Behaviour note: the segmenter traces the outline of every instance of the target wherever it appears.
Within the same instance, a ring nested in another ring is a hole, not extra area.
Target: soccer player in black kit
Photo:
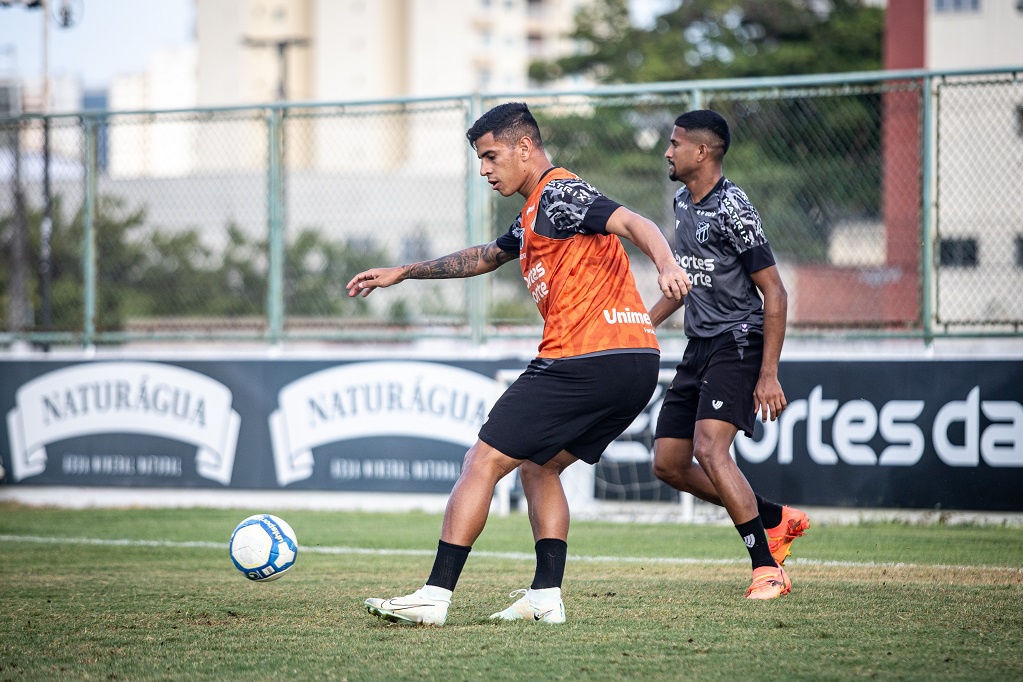
[[[653,470],[657,477],[677,489],[725,507],[752,557],[753,581],[746,594],[749,599],[772,599],[791,592],[791,583],[782,566],[793,540],[810,527],[806,513],[757,496],[728,451],[739,430],[751,437],[758,412],[764,422],[776,419],[787,404],[777,373],[786,328],[787,294],[758,214],[743,190],[722,175],[722,162],[730,144],[729,126],[715,111],[698,110],[677,117],[666,153],[670,178],[684,183],[674,197],[674,245],[676,260],[689,273],[693,287],[682,302],[662,297],[649,311],[655,327],[685,304],[684,329],[689,342],[663,402],[656,429]]]

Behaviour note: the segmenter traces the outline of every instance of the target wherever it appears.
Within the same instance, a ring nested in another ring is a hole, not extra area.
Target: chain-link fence
[[[692,108],[715,108],[728,118],[734,134],[724,173],[747,191],[762,217],[789,290],[789,335],[851,334],[872,336],[1017,335],[1023,320],[1023,207],[1023,69],[979,72],[906,72],[660,84],[569,92],[542,92],[362,103],[332,103],[168,112],[93,112],[0,120],[0,315],[0,342],[99,344],[149,340],[395,340],[428,336],[485,339],[538,334],[539,317],[512,264],[485,278],[419,282],[350,300],[343,285],[365,267],[419,261],[491,240],[505,231],[522,205],[521,197],[498,198],[478,175],[478,163],[465,138],[465,129],[492,104],[526,99],[537,116],[551,159],[665,228],[672,226],[671,199],[678,185],[668,179],[663,153],[675,116]],[[634,254],[633,266],[647,301],[658,295],[654,272],[641,254]]]

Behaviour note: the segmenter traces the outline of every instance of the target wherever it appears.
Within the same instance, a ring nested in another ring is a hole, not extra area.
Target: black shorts
[[[695,338],[689,340],[675,375],[667,391],[658,418],[654,438],[693,439],[697,420],[714,419],[729,422],[751,437],[755,423],[754,394],[761,367],[763,354],[763,337],[759,334],[743,334],[736,332],[705,339]]]
[[[588,463],[595,464],[610,443],[626,429],[647,405],[656,386],[659,369],[659,353],[634,351],[558,359],[534,359],[496,402],[479,433],[479,439],[511,457],[543,465],[563,450]]]

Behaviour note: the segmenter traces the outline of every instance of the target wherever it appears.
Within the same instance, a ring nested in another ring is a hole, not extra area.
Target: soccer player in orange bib
[[[472,546],[485,526],[496,482],[527,461],[532,463],[533,477],[546,485],[525,484],[538,564],[532,585],[516,603],[492,617],[558,623],[566,620],[561,590],[567,554],[568,508],[558,475],[576,460],[595,465],[606,448],[644,409],[656,386],[660,358],[654,327],[638,293],[620,237],[632,241],[657,267],[659,288],[666,298],[680,303],[689,290],[689,277],[674,259],[670,246],[654,223],[618,204],[570,172],[554,166],[547,157],[536,121],[524,103],[504,103],[485,113],[466,133],[480,160],[480,173],[501,196],[522,195],[527,201],[509,230],[496,240],[429,261],[396,267],[371,269],[356,275],[346,287],[353,298],[410,279],[444,279],[481,275],[517,258],[525,284],[545,321],[537,357],[497,401],[464,460],[462,472],[448,500],[433,569],[423,587],[404,597],[366,599],[367,612],[389,621],[443,626],[454,590]]]

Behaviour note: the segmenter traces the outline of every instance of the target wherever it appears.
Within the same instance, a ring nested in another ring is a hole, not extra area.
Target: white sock
[[[420,594],[429,599],[436,601],[441,601],[450,604],[453,592],[452,591],[441,587],[430,585],[424,585],[419,591]]]

